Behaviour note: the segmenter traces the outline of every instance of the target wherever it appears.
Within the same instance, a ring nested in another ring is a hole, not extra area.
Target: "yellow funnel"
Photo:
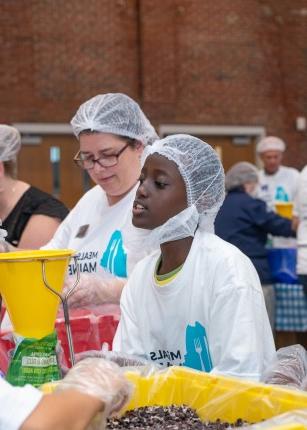
[[[15,332],[24,337],[39,339],[53,332],[57,311],[59,304],[59,298],[46,287],[43,280],[42,269],[43,264],[45,265],[46,279],[49,285],[56,291],[60,293],[63,287],[65,274],[70,258],[74,252],[73,250],[32,250],[9,253],[0,253],[0,293],[3,298]]]

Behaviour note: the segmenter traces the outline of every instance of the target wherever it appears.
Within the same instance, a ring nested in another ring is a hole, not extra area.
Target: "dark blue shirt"
[[[266,205],[263,201],[252,197],[241,188],[236,188],[229,191],[221,208],[217,216],[215,224],[215,232],[218,236],[236,246],[246,255],[251,259],[259,275],[262,284],[267,284],[272,283],[272,280],[267,257],[267,251],[265,247],[267,240],[267,234],[269,233],[275,236],[282,236],[286,237],[295,236],[291,228],[291,221],[267,210]]]

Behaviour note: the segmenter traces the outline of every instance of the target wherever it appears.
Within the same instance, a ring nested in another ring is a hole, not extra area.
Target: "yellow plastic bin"
[[[267,426],[271,430],[302,430],[307,427],[307,393],[283,388],[277,386],[261,384],[234,378],[213,375],[182,367],[173,367],[146,377],[134,372],[127,372],[126,376],[136,386],[131,400],[123,412],[140,407],[157,405],[164,406],[184,404],[196,410],[200,418],[204,421],[214,421],[218,419],[230,422],[234,422],[239,418],[251,423],[257,423],[290,411],[306,409],[306,425],[294,422],[286,424]],[[46,384],[43,389],[46,393],[54,390],[54,385]]]
[[[127,410],[143,406],[158,405],[165,406],[173,404],[178,405],[185,404],[195,409],[202,420],[209,420],[213,421],[219,418],[226,421],[233,422],[240,418],[252,423],[267,419],[291,410],[307,408],[307,393],[244,380],[214,375],[174,366],[164,371],[148,377],[143,377],[135,373],[129,372],[126,376],[135,384],[135,390],[132,398],[126,409]]]

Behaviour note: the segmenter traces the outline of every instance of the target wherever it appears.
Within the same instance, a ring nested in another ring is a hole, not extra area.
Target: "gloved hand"
[[[98,357],[115,363],[119,366],[122,367],[141,366],[145,366],[153,364],[144,358],[133,355],[115,351],[107,351],[89,350],[91,351],[86,351],[76,354],[75,358],[77,362],[85,359],[91,357]]]
[[[146,377],[156,373],[160,369],[150,361],[138,356],[133,355],[115,351],[106,351],[102,350],[100,351],[92,350],[90,351],[86,351],[76,354],[75,358],[77,362],[85,359],[89,357],[99,357],[117,364],[121,367],[129,368],[133,368],[133,372],[137,372],[141,375]]]
[[[80,308],[92,305],[97,306],[106,303],[119,303],[122,290],[127,280],[115,277],[105,278],[100,277],[96,274],[85,274],[81,273],[79,283],[73,292],[69,297],[68,302],[70,308]],[[64,290],[64,294],[71,288],[75,281],[75,277],[69,277],[65,279]]]
[[[307,352],[302,345],[293,345],[291,346],[282,348],[277,351],[277,361],[273,363],[267,371],[266,371],[263,379],[265,383],[291,386],[297,388],[302,389],[303,379],[307,377]]]
[[[125,378],[123,373],[119,367],[114,363],[98,358],[88,358],[77,363],[67,374],[61,382],[57,385],[56,390],[61,391],[68,389],[74,389],[84,394],[87,394],[100,399],[104,406],[104,417],[119,411],[129,399],[132,392],[132,384]]]

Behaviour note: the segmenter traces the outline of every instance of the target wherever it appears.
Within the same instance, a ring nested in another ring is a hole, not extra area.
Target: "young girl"
[[[124,289],[121,301],[122,316],[114,341],[113,350],[143,356],[162,366],[182,365],[205,371],[258,380],[267,364],[275,355],[274,341],[265,307],[263,295],[258,276],[250,260],[240,250],[212,234],[214,219],[224,199],[224,172],[218,156],[210,146],[197,138],[187,135],[173,135],[156,142],[147,150],[133,209],[133,223],[135,227],[151,230],[145,243],[150,247],[160,245],[160,249],[139,262],[132,273]]]

